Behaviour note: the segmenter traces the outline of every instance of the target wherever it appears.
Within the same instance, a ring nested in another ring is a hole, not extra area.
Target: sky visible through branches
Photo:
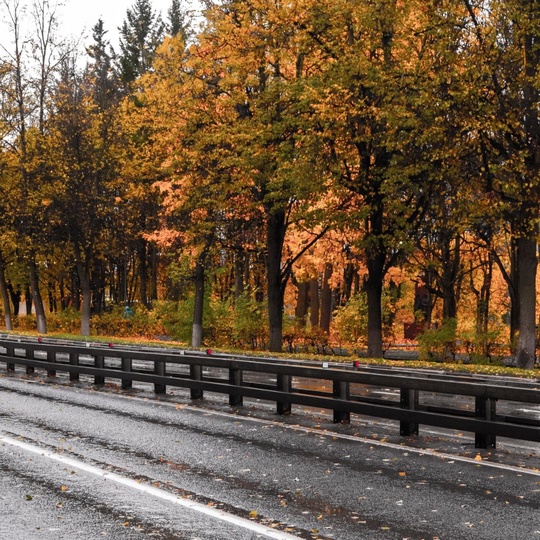
[[[78,0],[68,0],[58,3],[57,13],[60,24],[59,33],[64,38],[72,37],[85,46],[92,41],[92,29],[99,19],[102,18],[112,46],[116,49],[118,45],[118,28],[126,17],[127,10],[133,7],[135,0],[93,0],[89,2]],[[3,1],[0,5],[0,44],[8,48],[9,33],[6,29],[6,8]],[[167,18],[167,13],[172,0],[152,0],[152,4],[156,12],[160,12],[163,18]],[[196,0],[184,0],[181,4],[185,9],[197,11],[200,6]],[[20,3],[30,5],[30,1]],[[55,0],[51,0],[51,5],[55,5]]]

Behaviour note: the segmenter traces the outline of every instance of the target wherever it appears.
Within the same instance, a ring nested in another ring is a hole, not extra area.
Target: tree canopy
[[[489,329],[504,327],[520,367],[532,367],[536,352],[537,256],[540,184],[539,57],[540,7],[532,0],[449,1],[385,0],[374,2],[326,1],[206,0],[196,26],[187,5],[174,0],[165,14],[157,12],[150,0],[134,0],[119,30],[119,51],[110,46],[106,20],[96,21],[84,64],[58,33],[60,13],[43,0],[36,0],[28,12],[18,0],[2,0],[1,9],[9,24],[10,38],[0,53],[0,107],[2,218],[0,225],[0,285],[7,326],[23,291],[33,300],[39,332],[46,332],[46,307],[82,309],[81,333],[91,333],[91,318],[111,305],[138,302],[148,310],[161,300],[193,297],[193,345],[205,343],[204,307],[213,296],[237,311],[250,304],[253,314],[265,311],[265,346],[277,352],[295,331],[332,333],[332,319],[342,326],[354,309],[361,332],[349,332],[374,356],[381,356],[389,333],[398,334],[395,307],[409,299],[399,323],[425,330],[440,322],[470,319],[485,345]],[[35,26],[27,37],[23,29],[28,16]]]

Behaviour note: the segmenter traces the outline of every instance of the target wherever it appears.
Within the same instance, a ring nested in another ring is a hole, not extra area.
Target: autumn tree
[[[540,12],[537,3],[529,0],[511,0],[491,2],[473,2],[463,0],[461,6],[467,11],[461,27],[461,47],[454,52],[453,64],[460,66],[460,72],[451,82],[452,96],[460,100],[463,114],[462,130],[469,135],[470,144],[474,146],[482,163],[483,196],[489,197],[496,211],[494,215],[505,220],[512,237],[511,241],[513,268],[505,273],[510,281],[518,336],[516,355],[519,367],[530,367],[534,366],[536,330],[536,292],[538,211],[540,151],[540,126],[537,112],[539,55],[538,49]]]
[[[47,329],[44,305],[40,289],[38,260],[40,248],[46,244],[47,221],[43,216],[40,191],[48,182],[46,167],[42,159],[45,120],[47,111],[47,99],[58,64],[67,49],[58,39],[57,32],[58,17],[55,5],[51,5],[47,0],[40,0],[31,4],[30,15],[32,26],[32,35],[26,38],[24,30],[24,6],[17,0],[2,0],[11,38],[11,48],[4,48],[4,62],[9,68],[9,81],[4,79],[3,95],[8,104],[4,111],[8,111],[11,128],[11,148],[18,158],[20,179],[19,198],[19,218],[16,222],[22,256],[28,265],[30,286],[37,319],[38,332],[46,333]]]
[[[220,92],[220,106],[229,113],[225,121],[218,125],[218,140],[226,140],[230,144],[229,156],[238,181],[236,187],[249,195],[250,206],[263,218],[270,342],[270,351],[280,351],[282,346],[284,292],[296,260],[328,230],[333,211],[343,203],[339,196],[326,198],[327,207],[323,210],[318,202],[328,188],[327,179],[318,159],[319,140],[306,134],[313,114],[306,88],[307,81],[321,70],[325,57],[318,51],[309,29],[317,16],[310,1],[285,4],[261,2],[231,2],[211,6],[207,12],[208,26],[199,37],[200,47],[192,53],[200,59],[211,58],[215,64],[213,76],[207,79]],[[285,250],[287,235],[293,226],[301,225],[313,231],[313,235],[296,253]]]
[[[172,0],[170,7],[167,12],[166,31],[171,37],[179,36],[183,43],[187,43],[188,38],[191,33],[191,22],[186,8],[182,4],[181,0]]]
[[[119,29],[120,33],[120,43],[119,66],[122,82],[127,86],[134,82],[137,78],[149,70],[152,64],[156,49],[162,41],[165,27],[160,15],[156,13],[150,0],[135,0],[133,6],[127,10],[125,19]]]
[[[115,119],[107,105],[103,89],[96,85],[97,79],[90,74],[101,71],[96,65],[82,73],[78,68],[73,60],[64,64],[54,97],[54,108],[48,123],[50,146],[49,153],[56,163],[55,189],[51,197],[51,205],[56,213],[55,226],[72,254],[82,292],[82,316],[81,335],[90,335],[90,320],[92,303],[98,303],[100,296],[98,278],[105,251],[105,227],[114,211],[114,182],[116,175],[113,154],[118,133],[115,129]]]
[[[368,355],[382,357],[382,297],[384,278],[390,268],[400,262],[411,247],[409,238],[422,218],[429,200],[431,167],[423,156],[431,143],[423,131],[430,121],[429,113],[419,101],[417,92],[423,83],[426,71],[430,69],[429,40],[424,38],[426,23],[419,5],[414,2],[399,3],[389,0],[372,4],[333,2],[325,10],[321,6],[318,21],[320,46],[332,59],[316,87],[318,118],[314,126],[327,141],[325,157],[336,182],[354,194],[356,207],[347,224],[351,231],[359,232],[359,238],[353,247],[353,252],[358,254],[367,271],[363,284],[368,304]]]

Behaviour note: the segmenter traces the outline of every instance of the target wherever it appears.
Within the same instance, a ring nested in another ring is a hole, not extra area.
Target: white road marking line
[[[226,512],[222,510],[186,499],[150,485],[144,484],[122,476],[62,455],[49,452],[39,447],[0,434],[0,441],[69,466],[103,478],[167,501],[207,515],[212,517],[276,540],[298,540],[299,537],[274,529]]]

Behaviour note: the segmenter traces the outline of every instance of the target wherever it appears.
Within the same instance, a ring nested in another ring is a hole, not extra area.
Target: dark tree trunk
[[[29,261],[29,272],[31,293],[36,315],[37,323],[37,329],[38,333],[47,334],[47,329],[45,310],[39,286],[39,279],[37,265],[34,257],[32,256]]]
[[[443,320],[457,317],[457,292],[459,288],[461,260],[461,239],[459,235],[448,235],[444,240],[442,252],[442,267],[440,287],[443,303]]]
[[[379,257],[375,260],[368,260],[368,276],[364,284],[367,297],[368,315],[367,327],[368,337],[368,349],[367,351],[368,357],[375,358],[383,357],[382,313],[382,297],[384,274],[381,262],[382,257]]]
[[[12,331],[12,322],[10,301],[9,294],[6,282],[5,276],[5,272],[4,261],[0,259],[0,291],[2,298],[4,310],[4,316],[6,331]]]
[[[31,290],[29,286],[25,286],[25,305],[26,313],[27,315],[31,315],[33,306],[32,295]]]
[[[525,26],[525,32],[523,36],[523,66],[525,74],[522,91],[525,133],[523,139],[527,141],[528,155],[525,159],[527,170],[526,182],[522,185],[524,194],[520,216],[520,233],[517,240],[517,266],[519,274],[518,286],[519,320],[519,333],[516,352],[517,366],[530,370],[534,367],[536,355],[536,279],[538,259],[537,260],[538,208],[538,198],[539,194],[538,179],[540,168],[540,123],[538,115],[539,92],[537,82],[540,71],[540,50],[538,46],[539,34],[537,22],[538,16],[538,3],[529,0],[523,3],[522,9],[532,14],[530,26]],[[534,190],[529,189],[531,185],[535,186]]]
[[[267,219],[267,257],[266,261],[267,273],[268,312],[269,322],[269,348],[271,352],[281,352],[283,341],[283,316],[285,280],[282,271],[282,254],[286,228],[286,218],[284,210],[280,209],[273,209],[268,212]]]
[[[90,336],[90,327],[92,303],[92,291],[90,278],[89,274],[88,263],[90,256],[87,252],[85,255],[85,260],[83,260],[82,254],[82,250],[79,244],[75,241],[74,248],[76,260],[76,268],[82,296],[81,325],[81,336]]]
[[[350,300],[352,293],[353,282],[356,271],[354,264],[349,262],[346,266],[344,270],[343,291],[341,300],[341,304],[344,305]]]
[[[319,287],[319,283],[317,278],[312,278],[309,283],[309,291],[310,313],[310,324],[311,328],[318,328],[320,319],[320,308]]]
[[[191,345],[194,347],[199,347],[202,345],[203,333],[203,316],[204,306],[205,284],[205,266],[204,266],[206,254],[202,254],[197,261],[195,271],[195,295],[194,310],[192,330],[192,336]]]
[[[49,280],[48,282],[48,286],[47,290],[48,294],[49,310],[50,313],[56,313],[57,311],[57,305],[55,292],[55,285],[53,281]]]
[[[121,304],[125,303],[127,299],[127,264],[125,259],[120,262],[119,263],[117,268],[116,287],[117,292],[116,301]]]
[[[157,247],[153,241],[150,245],[150,253],[151,275],[151,293],[150,298],[151,302],[158,300],[158,271],[159,257]]]
[[[91,307],[91,302],[92,296],[90,282],[87,272],[83,263],[79,261],[76,266],[78,272],[81,289],[82,297],[81,326],[81,336],[90,336]]]
[[[330,326],[332,311],[332,291],[329,282],[333,272],[333,267],[331,263],[326,263],[324,269],[322,285],[321,296],[320,323],[320,327],[324,332],[329,333],[330,331]]]
[[[80,284],[78,276],[78,272],[76,266],[71,273],[71,279],[72,283],[71,288],[72,306],[76,311],[80,311],[81,307]]]
[[[239,250],[235,255],[234,268],[234,298],[237,299],[241,297],[244,291],[244,280],[245,258],[245,254]]]
[[[139,268],[140,290],[140,300],[142,304],[146,307],[148,307],[148,288],[147,255],[147,244],[144,239],[140,239],[138,252],[139,258]]]
[[[483,270],[483,279],[479,290],[475,293],[477,297],[477,306],[476,310],[477,314],[476,319],[476,330],[478,334],[486,335],[488,331],[491,289],[493,273],[493,258],[490,252],[488,255],[488,259]]]
[[[308,311],[309,289],[309,282],[304,281],[304,282],[297,283],[297,302],[295,312],[295,316],[299,327],[306,327],[306,316]]]
[[[22,294],[19,288],[16,290],[14,289],[12,284],[8,282],[7,286],[13,307],[13,316],[16,317],[19,315],[20,303]]]
[[[536,284],[537,262],[537,245],[535,239],[525,238],[519,238],[517,241],[517,262],[519,273],[518,289],[519,307],[519,333],[516,354],[517,364],[519,368],[530,369],[534,368],[536,345]]]

